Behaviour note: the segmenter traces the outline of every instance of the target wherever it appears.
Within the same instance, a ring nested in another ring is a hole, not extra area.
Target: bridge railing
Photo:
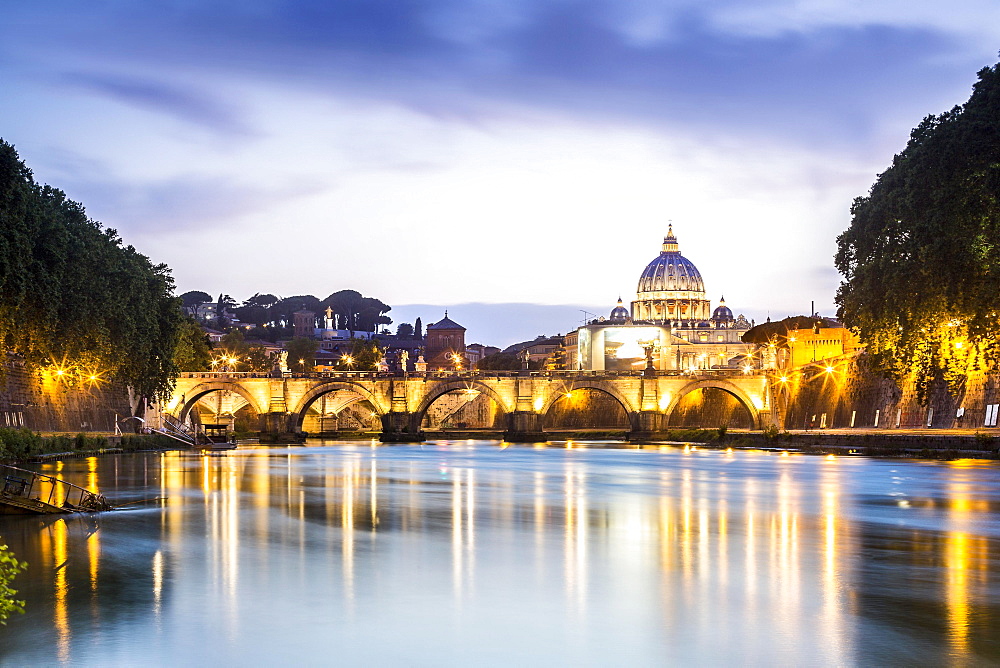
[[[182,372],[179,377],[188,379],[223,380],[231,380],[280,377],[302,379],[354,379],[417,378],[446,379],[451,378],[461,379],[529,377],[574,379],[579,378],[640,377],[649,375],[647,371],[635,370],[620,371],[608,370],[473,370],[467,371],[384,372],[368,371],[335,371],[284,373],[280,375],[264,372]],[[697,377],[701,378],[740,377],[748,375],[762,375],[769,372],[763,369],[753,369],[748,373],[741,369],[688,369],[684,370],[657,370],[654,375],[658,377]]]

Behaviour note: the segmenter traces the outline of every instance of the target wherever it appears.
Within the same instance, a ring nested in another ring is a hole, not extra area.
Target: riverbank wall
[[[115,421],[134,414],[127,387],[115,383],[82,381],[36,371],[27,371],[18,360],[7,360],[0,378],[0,428],[18,429],[22,428],[40,432],[115,432]]]
[[[821,364],[808,366],[788,375],[776,392],[775,403],[781,417],[780,423],[784,429],[860,428],[871,429],[977,429],[989,433],[997,432],[995,417],[988,426],[988,406],[1000,404],[1000,372],[982,370],[971,372],[956,393],[949,392],[943,381],[932,385],[923,404],[913,381],[896,382],[869,368],[863,356],[829,365]]]

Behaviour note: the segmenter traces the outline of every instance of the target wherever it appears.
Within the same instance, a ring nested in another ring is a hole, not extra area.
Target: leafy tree
[[[505,353],[501,353],[503,352],[485,356],[476,363],[476,368],[482,370],[517,370],[522,368],[522,363],[517,354]]]
[[[1000,125],[1000,65],[983,69],[967,103],[937,116],[928,116],[911,134],[909,143],[878,178],[868,195],[854,200],[851,226],[838,238],[837,267],[845,278],[837,294],[840,318],[858,333],[878,367],[895,378],[912,373],[923,396],[932,382],[943,378],[954,392],[963,384],[967,371],[987,361],[995,363],[1000,351],[1000,320],[997,316],[996,297],[1000,290]]]
[[[10,584],[14,577],[27,568],[27,563],[17,560],[6,545],[0,545],[0,625],[5,625],[8,618],[13,614],[23,614],[25,602],[14,598],[18,591],[11,588]]]
[[[383,314],[392,309],[378,299],[363,297],[359,292],[352,290],[342,290],[328,296],[322,303],[329,306],[334,314],[337,328],[358,331],[375,332],[378,326],[391,324],[392,320]]]
[[[244,302],[242,306],[233,309],[234,315],[242,322],[260,326],[270,322],[269,313],[269,309],[279,301],[278,298],[271,294],[265,294],[257,293]]]
[[[351,356],[354,362],[353,369],[369,371],[376,369],[378,363],[384,355],[385,350],[378,345],[377,341],[365,339],[352,339],[352,343]]]
[[[315,361],[314,356],[318,348],[318,342],[313,339],[302,337],[295,337],[284,346],[288,354],[288,365],[291,370],[297,372],[305,372],[312,371]]]
[[[309,295],[300,295],[281,299],[268,309],[268,321],[271,326],[278,327],[292,327],[293,323],[293,314],[297,311],[306,310],[318,313],[322,311],[321,303],[315,296]]]
[[[414,333],[414,326],[408,323],[400,323],[397,328],[396,335],[401,338],[412,338]]]
[[[807,316],[802,315],[788,317],[783,320],[763,323],[753,327],[742,335],[741,340],[746,343],[761,344],[773,343],[780,348],[788,348],[787,332],[796,329],[809,329],[818,324],[822,327],[828,327],[837,326],[830,319],[820,318],[811,318]]]
[[[177,340],[174,351],[174,364],[179,371],[202,371],[210,369],[211,355],[211,345],[207,335],[193,318],[186,317],[180,322]]]
[[[35,183],[29,169],[20,161],[13,147],[0,139],[0,348],[21,356],[29,369],[56,365],[127,383],[141,396],[153,398],[169,393],[177,371],[174,359],[182,318],[179,299],[173,297],[173,281],[166,265],[155,265],[133,248],[123,244],[117,233],[88,218],[82,205],[67,199],[63,191]]]
[[[180,296],[183,307],[192,307],[211,302],[212,300],[210,295],[201,291],[189,291]]]
[[[248,371],[261,372],[270,371],[274,366],[274,357],[261,345],[258,344],[254,345],[249,345],[244,360]]]
[[[246,342],[243,333],[240,329],[233,329],[226,333],[215,347],[216,361],[220,364],[219,368],[231,371],[241,371],[246,370],[247,355],[250,346]]]
[[[244,302],[243,306],[252,307],[269,308],[278,302],[279,300],[274,294],[265,294],[257,293]]]
[[[422,321],[420,317],[417,317],[415,321],[414,328],[414,339],[422,339],[423,337]]]

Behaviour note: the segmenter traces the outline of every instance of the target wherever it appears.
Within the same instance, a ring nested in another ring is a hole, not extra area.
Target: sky
[[[851,200],[866,193],[922,118],[966,101],[978,70],[998,62],[1000,6],[995,0],[908,1],[586,0],[167,0],[6,2],[0,25],[0,137],[14,145],[40,182],[56,185],[151,259],[171,266],[179,293],[194,289],[244,300],[257,292],[287,296],[353,289],[392,305],[394,322],[451,318],[469,327],[467,339],[500,346],[577,327],[585,311],[606,315],[618,298],[633,300],[639,274],[658,252],[670,221],[684,255],[700,269],[714,306],[722,295],[733,310],[759,320],[816,310],[831,315],[840,278],[833,265],[837,236],[849,226]]]

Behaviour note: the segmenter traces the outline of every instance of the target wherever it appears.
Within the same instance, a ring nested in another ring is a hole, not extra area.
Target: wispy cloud
[[[191,87],[182,87],[152,80],[109,74],[75,72],[64,74],[61,80],[66,84],[89,90],[125,104],[162,113],[180,120],[204,126],[218,132],[234,135],[249,136],[253,133],[235,108]]]

